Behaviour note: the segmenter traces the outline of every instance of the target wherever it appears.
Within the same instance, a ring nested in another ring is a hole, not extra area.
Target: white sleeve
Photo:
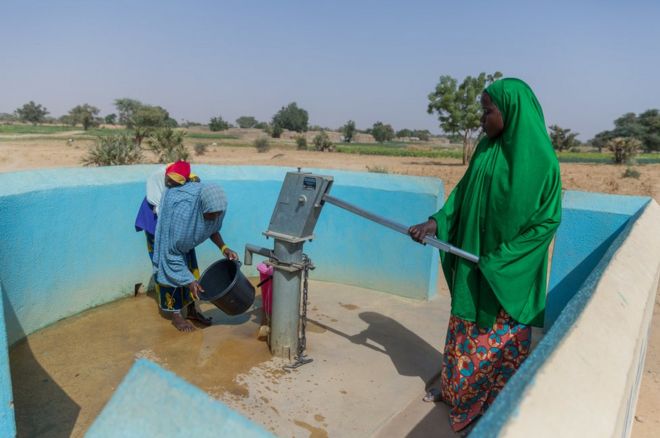
[[[146,183],[146,198],[149,203],[154,206],[154,212],[158,214],[162,197],[165,192],[166,188],[164,181],[165,177],[165,167],[163,166],[149,176]]]

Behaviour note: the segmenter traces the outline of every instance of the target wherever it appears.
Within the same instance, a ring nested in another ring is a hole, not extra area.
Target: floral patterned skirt
[[[450,318],[443,358],[443,367],[441,375],[441,394],[444,401],[450,405],[450,423],[454,431],[458,431],[466,427],[485,412],[497,395],[529,354],[531,339],[531,328],[515,321],[502,309],[498,315],[494,325],[491,329],[480,328],[474,323],[452,316]]]

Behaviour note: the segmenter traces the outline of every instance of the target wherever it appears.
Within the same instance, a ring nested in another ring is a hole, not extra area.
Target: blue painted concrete
[[[12,308],[15,316],[6,320],[8,339],[10,344],[27,334],[67,316],[132,293],[135,283],[146,283],[150,273],[143,234],[133,232],[134,217],[144,194],[144,180],[153,170],[153,165],[94,169],[51,170],[0,175],[0,236],[0,280],[5,308]],[[515,410],[515,404],[539,367],[560,341],[591,295],[595,284],[614,251],[623,240],[635,214],[648,202],[648,198],[567,192],[564,199],[564,220],[558,231],[548,299],[548,320],[556,321],[544,339],[474,431],[497,430]],[[324,209],[316,229],[317,238],[305,247],[318,267],[312,278],[363,286],[416,298],[428,298],[436,291],[438,251],[411,243],[408,238],[329,205]],[[240,253],[246,243],[273,245],[260,234],[266,229],[286,168],[196,166],[196,171],[206,181],[220,183],[228,193],[229,207],[223,230],[227,242]],[[335,176],[334,195],[402,223],[411,224],[421,221],[440,207],[443,197],[443,184],[433,179],[313,169],[318,172]],[[13,411],[7,408],[11,395],[5,340],[0,340],[0,433],[14,430]],[[219,256],[213,244],[204,243],[199,250],[200,266],[205,267]],[[245,273],[256,275],[254,266]]]
[[[566,305],[598,264],[614,240],[624,228],[632,216],[645,206],[650,201],[649,197],[610,195],[582,192],[566,192],[563,199],[562,221],[555,240],[554,257],[552,263],[546,309],[545,323],[546,331],[550,328]]]
[[[575,287],[574,292],[560,312],[545,335],[528,358],[510,380],[471,432],[471,436],[480,437],[497,437],[504,426],[511,417],[516,415],[516,410],[528,386],[532,384],[535,376],[544,363],[565,337],[591,298],[602,275],[616,252],[626,239],[636,221],[651,198],[596,194],[591,198],[583,192],[567,192],[564,198],[564,207],[574,210],[562,223],[558,231],[554,254],[551,284],[568,289],[568,285]],[[598,231],[603,240],[600,244],[587,240],[585,244],[581,235],[591,227]],[[577,273],[560,266],[555,269],[555,264],[561,258],[565,258],[567,267],[572,262]],[[594,216],[590,208],[602,209],[605,213]],[[626,216],[626,221],[617,228],[617,223],[622,219],[618,216]],[[573,248],[582,245],[593,250],[591,254],[585,249]],[[609,224],[602,227],[595,220],[604,220]],[[552,297],[548,295],[548,307],[551,306]],[[583,267],[593,265],[590,271],[586,271]],[[562,252],[571,249],[570,254]],[[561,247],[556,245],[563,241]]]
[[[0,284],[0,437],[12,437],[16,435],[16,428],[14,412],[13,397],[11,379],[9,365],[8,346],[5,325],[5,316],[3,299],[4,295],[2,288],[2,284]]]
[[[65,317],[132,293],[136,283],[147,283],[151,272],[143,234],[134,232],[133,222],[144,193],[145,179],[155,166],[130,166],[109,168],[53,170],[0,174],[0,211],[12,213],[0,215],[0,233],[3,237],[0,253],[0,280],[22,327],[22,332],[10,322],[8,329],[10,345],[22,336]],[[435,293],[438,253],[430,248],[414,244],[405,237],[329,206],[323,212],[317,231],[318,238],[305,247],[318,267],[312,278],[353,284],[423,300]],[[221,183],[228,195],[229,207],[222,233],[229,245],[241,254],[246,242],[272,246],[261,234],[267,227],[286,170],[282,168],[195,166],[204,181]],[[442,183],[435,179],[406,177],[315,169],[319,173],[332,174],[336,179],[334,194],[405,223],[416,223],[437,210],[443,198]],[[209,242],[201,245],[198,252],[201,268],[205,267],[220,256],[216,247]],[[247,275],[256,275],[255,267],[246,268]]]
[[[136,362],[86,434],[86,438],[104,438],[119,437],[123,438],[160,437],[242,437],[248,438],[273,437],[270,433],[204,392],[170,372],[147,360],[141,359]]]

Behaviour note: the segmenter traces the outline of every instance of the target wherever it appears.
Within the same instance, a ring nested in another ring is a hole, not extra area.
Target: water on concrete
[[[445,291],[429,302],[414,301],[351,286],[311,281],[308,332],[308,353],[314,362],[291,372],[282,369],[283,362],[271,358],[266,343],[257,340],[259,308],[241,316],[228,317],[211,305],[201,305],[205,314],[213,316],[214,325],[191,333],[180,333],[158,314],[154,299],[143,294],[114,302],[65,320],[31,335],[13,347],[10,356],[19,436],[82,436],[106,403],[136,358],[145,357],[172,371],[280,436],[307,437],[341,436],[352,437],[404,435],[413,436],[454,436],[448,426],[446,409],[443,404],[430,405],[420,401],[427,383],[433,381],[440,370],[441,354],[449,313],[449,299]]]

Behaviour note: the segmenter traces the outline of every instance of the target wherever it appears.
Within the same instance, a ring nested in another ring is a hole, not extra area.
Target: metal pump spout
[[[261,255],[270,259],[276,259],[272,249],[265,248],[250,244],[246,244],[244,258],[244,265],[252,265],[253,261],[253,254],[255,253]]]

